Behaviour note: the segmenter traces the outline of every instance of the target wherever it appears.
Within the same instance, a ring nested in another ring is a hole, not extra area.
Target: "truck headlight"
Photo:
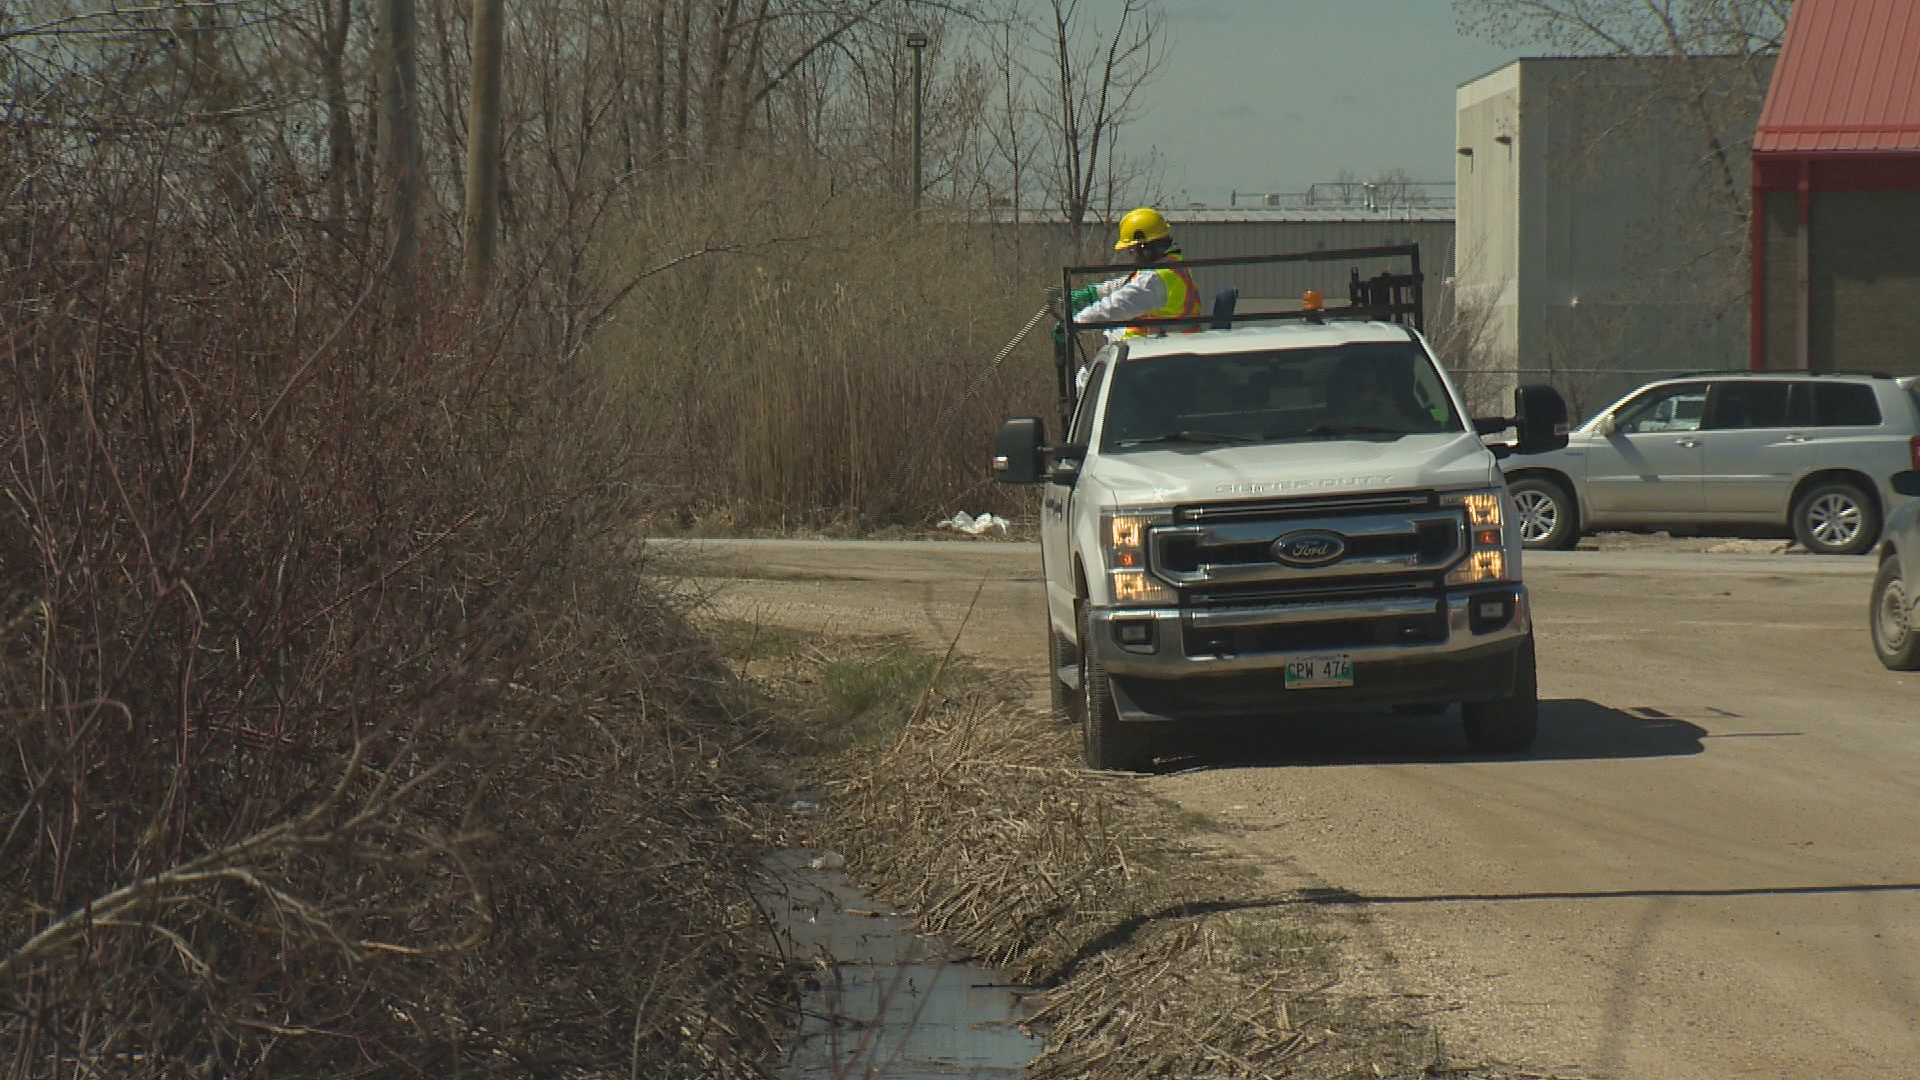
[[[1471,585],[1507,580],[1507,575],[1504,529],[1507,498],[1501,489],[1450,494],[1443,498],[1443,504],[1462,506],[1466,516],[1470,543],[1467,558],[1447,575],[1447,583],[1455,585]]]
[[[1174,603],[1175,596],[1172,590],[1150,574],[1147,568],[1147,537],[1152,526],[1167,519],[1164,514],[1103,514],[1102,521],[1102,544],[1114,602],[1123,605],[1149,605]]]

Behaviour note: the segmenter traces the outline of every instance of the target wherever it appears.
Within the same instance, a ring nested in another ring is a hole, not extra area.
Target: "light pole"
[[[907,33],[905,41],[913,55],[912,68],[913,90],[912,115],[912,152],[913,156],[912,191],[912,206],[916,214],[920,207],[922,183],[922,78],[921,53],[929,43],[929,37],[923,32],[915,30]]]

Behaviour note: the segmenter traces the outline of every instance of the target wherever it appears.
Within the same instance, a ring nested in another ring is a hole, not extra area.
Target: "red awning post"
[[[1803,159],[1800,163],[1800,179],[1797,187],[1796,250],[1797,263],[1796,286],[1796,367],[1802,371],[1810,369],[1810,247],[1811,161]]]
[[[1765,201],[1766,189],[1759,183],[1758,169],[1752,189],[1749,214],[1750,220],[1750,263],[1751,267],[1750,290],[1750,370],[1758,371],[1765,367],[1765,330],[1766,316]]]

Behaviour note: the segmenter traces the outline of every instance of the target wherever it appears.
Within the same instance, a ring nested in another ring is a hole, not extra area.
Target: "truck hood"
[[[1458,432],[1406,436],[1396,440],[1318,440],[1259,445],[1185,446],[1102,454],[1090,462],[1079,483],[1099,485],[1109,506],[1137,506],[1401,490],[1488,487],[1499,483],[1495,460],[1476,435]]]

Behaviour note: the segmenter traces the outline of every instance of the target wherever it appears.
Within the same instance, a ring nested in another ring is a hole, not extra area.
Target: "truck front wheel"
[[[1512,691],[1509,696],[1490,700],[1462,703],[1462,711],[1467,742],[1473,751],[1485,753],[1517,753],[1529,749],[1536,739],[1538,723],[1538,700],[1534,640],[1530,633],[1518,652]]]
[[[1080,620],[1078,650],[1080,659],[1082,700],[1080,710],[1086,764],[1095,770],[1146,771],[1153,759],[1150,734],[1143,725],[1125,724],[1120,720],[1107,675],[1092,647],[1092,619],[1083,609]]]

